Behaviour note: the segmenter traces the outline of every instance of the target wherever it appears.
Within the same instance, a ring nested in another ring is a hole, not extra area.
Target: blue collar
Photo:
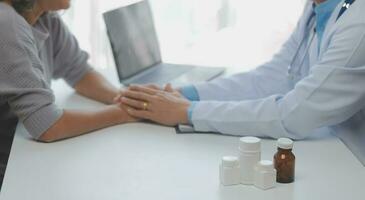
[[[326,27],[327,23],[333,12],[338,5],[342,0],[328,0],[314,7],[314,12],[316,16],[316,29],[318,40],[318,45],[320,46],[323,34]]]

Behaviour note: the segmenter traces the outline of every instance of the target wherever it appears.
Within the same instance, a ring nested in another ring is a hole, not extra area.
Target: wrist
[[[125,112],[124,114],[122,109],[119,105],[115,104],[112,104],[114,105],[108,105],[106,109],[106,114],[109,119],[110,122],[115,125],[120,124],[126,122],[126,115]]]
[[[111,105],[116,103],[115,102],[116,97],[120,96],[121,93],[120,90],[114,89],[110,92],[110,94],[107,99],[108,99],[106,103],[107,105]]]
[[[181,116],[179,124],[189,124],[189,118],[188,111],[191,105],[191,103],[192,102],[188,101],[186,103],[182,105],[181,114]]]

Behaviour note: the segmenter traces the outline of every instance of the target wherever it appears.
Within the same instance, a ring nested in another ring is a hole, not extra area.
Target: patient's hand
[[[127,106],[120,104],[111,105],[114,107],[120,112],[120,116],[121,120],[120,122],[121,124],[125,123],[138,122],[142,120],[141,118],[135,117],[129,114],[127,110],[128,108]]]

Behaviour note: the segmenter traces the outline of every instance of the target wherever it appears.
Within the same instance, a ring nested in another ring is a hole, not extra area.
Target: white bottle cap
[[[239,161],[238,157],[232,156],[224,156],[222,159],[222,166],[225,167],[234,167],[239,165]]]
[[[246,152],[256,152],[260,151],[261,145],[261,140],[259,138],[255,137],[243,137],[239,139],[241,140],[240,141],[239,148],[240,150]]]
[[[282,149],[292,149],[293,147],[293,140],[292,140],[288,138],[281,138],[277,140],[277,146]]]
[[[262,160],[258,162],[256,166],[259,171],[272,171],[274,169],[273,162],[269,160]]]

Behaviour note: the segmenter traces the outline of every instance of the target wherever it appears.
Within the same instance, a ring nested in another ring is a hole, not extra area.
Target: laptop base
[[[175,87],[179,87],[185,85],[211,80],[216,77],[222,74],[225,69],[220,67],[214,68],[216,67],[203,67],[188,65],[169,64],[165,63],[160,64],[152,67],[128,79],[122,80],[122,84],[126,86],[133,84],[151,84],[151,83],[163,86],[168,83],[170,83]]]

